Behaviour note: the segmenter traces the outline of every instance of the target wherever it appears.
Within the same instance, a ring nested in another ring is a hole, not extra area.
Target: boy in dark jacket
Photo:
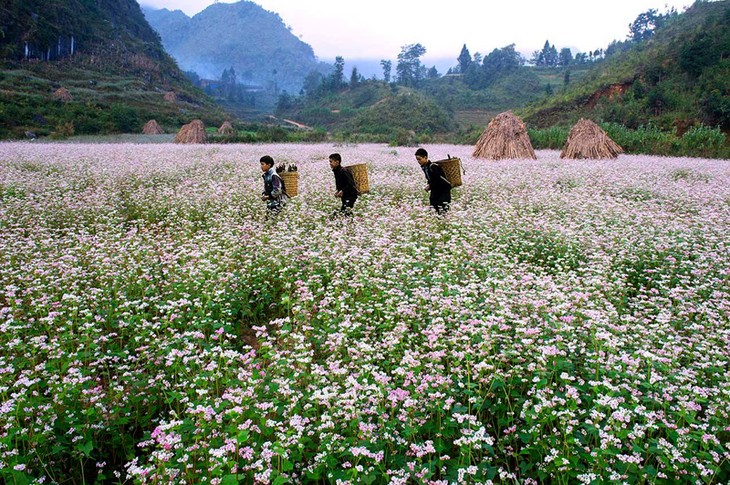
[[[443,169],[438,165],[433,163],[429,160],[427,150],[420,148],[415,152],[415,156],[425,175],[427,182],[425,190],[430,192],[429,199],[431,205],[436,210],[437,214],[443,214],[448,211],[451,201],[451,184],[446,178]]]
[[[351,215],[354,204],[357,199],[358,195],[353,176],[351,172],[341,166],[342,159],[340,153],[334,153],[329,156],[329,163],[335,177],[336,189],[334,196],[341,199],[342,203],[340,213],[346,215]]]
[[[274,215],[281,211],[287,200],[282,179],[275,171],[274,166],[275,162],[271,156],[266,155],[260,158],[260,165],[263,173],[262,177],[264,182],[264,191],[262,192],[261,199],[266,202],[269,215]]]

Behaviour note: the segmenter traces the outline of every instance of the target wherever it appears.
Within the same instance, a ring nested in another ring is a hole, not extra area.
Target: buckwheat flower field
[[[539,151],[538,160],[474,161],[470,146],[427,146],[432,160],[459,155],[465,164],[464,185],[454,190],[452,211],[441,219],[429,211],[423,176],[410,148],[375,145],[179,145],[2,143],[0,155],[0,482],[11,484],[48,483],[370,484],[539,483],[565,484],[730,483],[730,165],[729,161],[623,155],[611,161],[565,161],[554,151]],[[299,167],[299,193],[273,223],[265,221],[259,158],[265,154]],[[341,152],[344,164],[368,163],[371,192],[358,200],[351,220],[330,220],[338,205],[327,155]]]

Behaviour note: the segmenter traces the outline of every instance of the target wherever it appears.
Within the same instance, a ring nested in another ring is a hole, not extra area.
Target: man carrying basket
[[[451,201],[451,190],[452,186],[446,177],[442,168],[429,160],[427,150],[420,148],[415,152],[415,156],[425,175],[427,182],[425,190],[429,192],[429,201],[431,206],[436,210],[437,214],[444,214],[448,212]]]
[[[352,209],[357,199],[358,195],[353,176],[351,172],[341,166],[342,159],[340,153],[334,153],[329,156],[329,163],[335,177],[336,189],[334,196],[341,199],[342,203],[340,211],[341,215],[352,215]]]

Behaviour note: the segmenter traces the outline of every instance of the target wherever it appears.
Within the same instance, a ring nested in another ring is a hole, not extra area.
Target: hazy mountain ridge
[[[190,18],[180,11],[159,10],[142,8],[151,26],[160,34],[164,47],[175,58],[182,69],[192,71],[205,78],[218,79],[224,70],[233,67],[239,83],[252,84],[296,94],[300,90],[307,75],[314,70],[327,71],[327,66],[319,63],[311,47],[292,34],[278,14],[264,9],[253,2],[243,1],[233,4],[214,4]]]

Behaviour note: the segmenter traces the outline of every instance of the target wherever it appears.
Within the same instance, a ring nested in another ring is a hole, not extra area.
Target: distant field
[[[491,120],[498,112],[487,110],[459,110],[454,113],[454,119],[459,126],[463,128],[468,128],[473,126],[486,128],[486,127]]]
[[[0,143],[0,481],[4,483],[394,483],[730,483],[730,248],[730,166],[727,161],[626,155],[610,161],[563,161],[556,151],[537,151],[538,160],[481,161],[470,158],[472,146],[427,145],[432,159],[462,156],[465,172],[449,215],[440,219],[429,210],[424,179],[410,148],[370,144],[189,145],[159,144]],[[274,222],[265,222],[258,159],[265,154],[299,165],[299,193]],[[327,155],[340,151],[345,164],[368,163],[371,191],[357,202],[352,220],[330,220],[337,203]]]

